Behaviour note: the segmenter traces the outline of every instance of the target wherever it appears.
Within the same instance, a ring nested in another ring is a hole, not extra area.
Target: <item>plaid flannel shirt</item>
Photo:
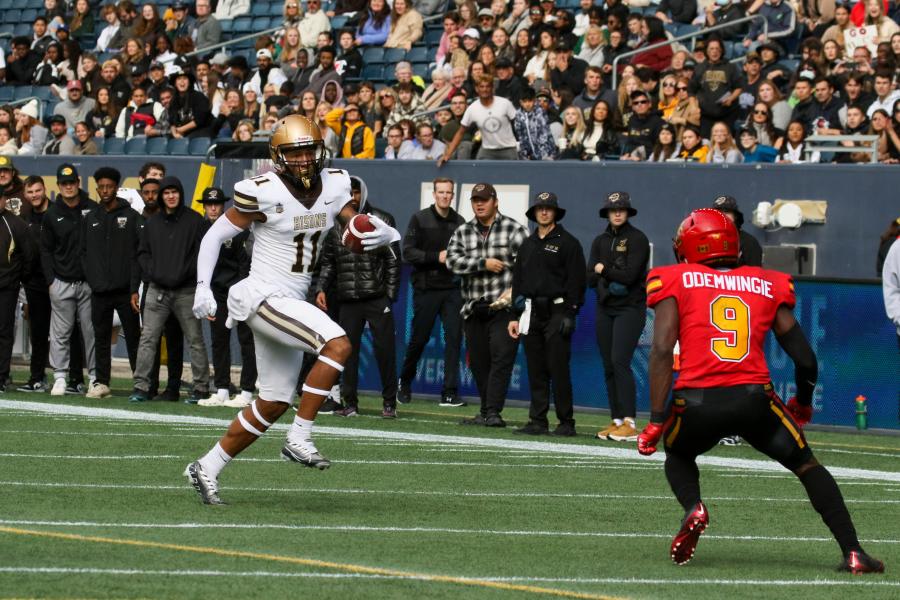
[[[476,301],[483,299],[492,302],[512,287],[512,270],[519,248],[528,235],[527,229],[513,219],[498,213],[485,239],[479,230],[478,221],[474,218],[461,226],[455,231],[448,244],[446,263],[449,269],[462,279],[462,294],[464,303],[460,314],[465,320],[472,312],[472,306]],[[499,274],[486,270],[485,263],[487,258],[495,258],[504,262],[507,268]]]

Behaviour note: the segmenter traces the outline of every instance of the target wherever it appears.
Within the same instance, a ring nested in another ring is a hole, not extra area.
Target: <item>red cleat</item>
[[[698,502],[685,518],[679,531],[673,539],[671,547],[671,558],[678,565],[683,565],[689,562],[693,556],[700,536],[709,524],[708,510],[702,502]]]
[[[863,550],[850,552],[838,570],[849,572],[856,575],[871,573],[884,573],[884,563],[868,555]]]

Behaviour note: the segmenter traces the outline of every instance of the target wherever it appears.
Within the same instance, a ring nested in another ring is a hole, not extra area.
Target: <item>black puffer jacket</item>
[[[338,301],[343,302],[381,297],[386,295],[392,301],[396,299],[399,287],[400,265],[398,244],[359,254],[353,253],[341,243],[341,226],[337,223],[328,233],[323,247],[319,265],[320,269],[317,292],[332,290],[336,292]],[[376,216],[392,227],[396,225],[393,216],[366,203],[366,190],[364,182],[359,212]]]

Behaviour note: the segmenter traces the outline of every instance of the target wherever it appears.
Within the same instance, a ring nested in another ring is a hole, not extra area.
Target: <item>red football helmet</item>
[[[718,262],[726,263],[730,262],[737,263],[740,251],[738,230],[732,221],[718,209],[702,208],[693,211],[680,225],[673,241],[673,250],[679,262],[708,264]]]

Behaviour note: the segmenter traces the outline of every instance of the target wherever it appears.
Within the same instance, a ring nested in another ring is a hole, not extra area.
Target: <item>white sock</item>
[[[332,386],[330,394],[331,398],[337,403],[341,403],[341,388],[340,383],[336,383],[336,384]]]
[[[204,456],[198,461],[205,472],[214,479],[217,479],[220,472],[232,458],[222,448],[219,442]]]
[[[217,394],[220,399],[220,400],[224,401],[229,399],[229,390],[226,388],[220,388],[217,390]]]
[[[248,402],[252,401],[253,397],[253,392],[251,391],[242,390],[241,393],[241,397]]]
[[[623,420],[621,419],[613,419],[613,421],[617,427],[623,425]]]
[[[300,443],[307,447],[311,448],[315,451],[315,446],[312,440],[312,433],[313,421],[307,420],[296,415],[287,436],[289,441]]]

